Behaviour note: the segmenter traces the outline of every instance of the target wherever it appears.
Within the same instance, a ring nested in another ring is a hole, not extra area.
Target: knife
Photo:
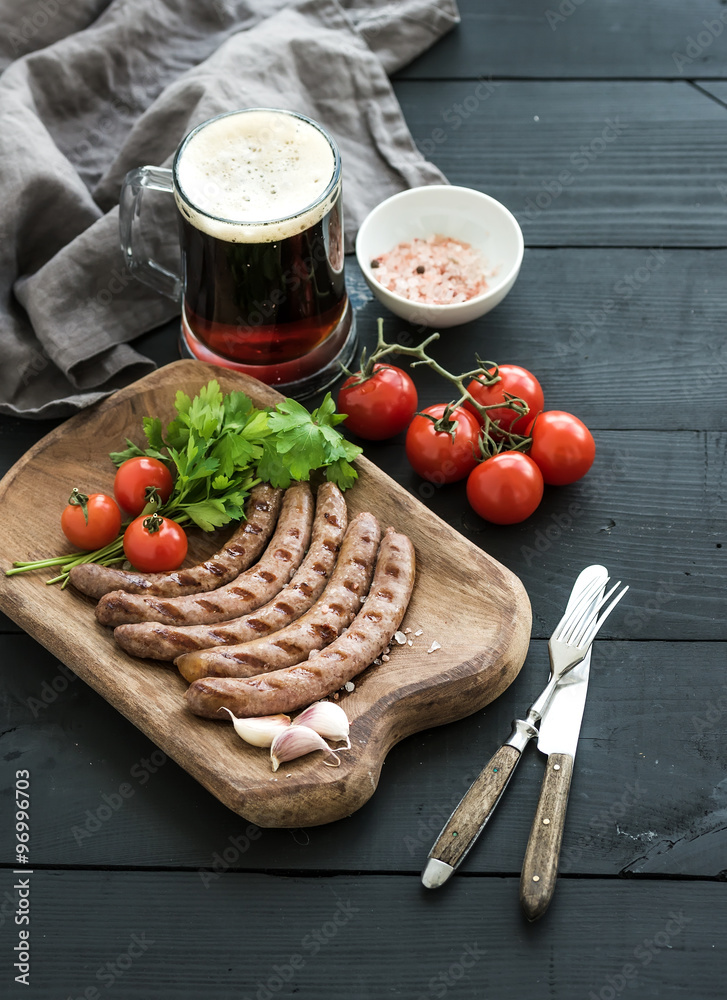
[[[515,719],[510,737],[493,756],[470,787],[445,824],[430,852],[421,877],[425,888],[438,888],[446,882],[462,861],[483,830],[504,792],[530,739],[538,735],[536,724],[545,713],[554,695],[551,687],[545,689],[531,707],[525,719]],[[593,601],[595,605],[603,592],[608,578],[606,567],[594,565],[582,570],[573,587],[565,610],[564,617],[573,610],[589,587],[597,588]],[[568,675],[555,688],[556,695]],[[581,664],[569,672],[581,671]],[[590,662],[590,651],[586,659]]]
[[[591,652],[590,648],[585,658],[560,681],[549,704],[542,714],[537,739],[538,749],[548,757],[539,800],[527,846],[520,880],[520,898],[522,907],[528,920],[535,921],[545,913],[554,893],[565,818],[574,762],[587,693],[590,670]],[[603,570],[604,586],[607,575],[605,568],[597,567]]]

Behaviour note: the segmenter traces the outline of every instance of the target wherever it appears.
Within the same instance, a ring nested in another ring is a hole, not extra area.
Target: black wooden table
[[[525,667],[509,691],[482,713],[408,739],[390,753],[374,798],[353,817],[328,827],[287,831],[257,829],[229,812],[87,687],[7,619],[3,624],[0,992],[5,997],[313,999],[317,1000],[446,997],[502,1000],[640,997],[709,1000],[724,996],[727,844],[727,686],[723,600],[727,324],[727,8],[717,0],[566,0],[548,5],[530,0],[462,0],[463,26],[397,77],[396,91],[417,142],[454,182],[487,191],[510,207],[523,227],[527,249],[520,278],[506,302],[482,320],[445,334],[438,355],[453,370],[469,367],[474,352],[531,367],[543,381],[547,407],[573,410],[593,429],[599,453],[588,478],[568,488],[552,489],[529,522],[507,529],[487,525],[468,509],[461,484],[429,493],[405,463],[402,438],[366,448],[366,454],[445,519],[521,576],[533,603],[533,639]],[[547,669],[546,641],[579,569],[596,560],[632,586],[597,643],[566,828],[559,886],[552,907],[540,924],[527,925],[517,903],[519,873],[544,764],[532,748],[486,833],[450,885],[434,893],[422,889],[418,873],[444,817],[543,683]],[[11,791],[19,767],[32,775],[31,987],[14,984],[15,907]],[[0,425],[2,472],[54,424],[4,420]],[[371,343],[379,310],[350,262],[349,275],[363,341]],[[162,363],[176,357],[172,326],[141,338],[141,347]],[[441,399],[442,386],[422,371],[418,377],[422,405]]]

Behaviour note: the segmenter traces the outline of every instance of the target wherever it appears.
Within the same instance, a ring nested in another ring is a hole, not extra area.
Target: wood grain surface
[[[555,889],[566,813],[574,763],[573,756],[561,753],[553,753],[548,756],[540,794],[522,866],[520,889],[520,899],[526,916],[531,922],[543,916],[551,902]]]
[[[324,768],[314,754],[290,763],[273,775],[267,753],[241,743],[231,726],[194,718],[183,705],[184,680],[166,667],[129,657],[115,646],[111,633],[95,621],[92,602],[74,591],[45,586],[43,572],[1,579],[0,606],[12,618],[91,685],[230,808],[261,826],[307,826],[330,822],[352,813],[373,794],[388,749],[410,733],[473,713],[501,694],[517,675],[527,652],[531,621],[529,599],[517,578],[441,521],[364,458],[359,463],[360,479],[346,496],[351,515],[370,508],[385,527],[390,524],[408,532],[417,552],[417,583],[403,626],[412,628],[412,646],[393,647],[390,662],[366,670],[351,694],[342,693],[340,701],[351,721],[352,748],[339,769]],[[47,524],[42,531],[22,515],[35,495],[62,497],[76,481],[91,491],[110,489],[114,470],[106,455],[126,437],[140,438],[140,418],[150,414],[170,418],[177,388],[193,395],[210,377],[217,377],[224,390],[245,389],[257,403],[273,403],[282,397],[253,380],[186,360],[165,367],[56,429],[27,453],[0,483],[0,496],[5,516],[0,531],[3,568],[9,568],[11,551],[30,559],[65,550],[59,527]],[[430,655],[427,650],[435,639],[442,647]]]
[[[520,751],[511,746],[503,745],[496,752],[474,781],[445,824],[430,853],[431,857],[440,860],[453,867],[457,866],[465,855],[472,847],[483,826],[503,793],[520,759]]]
[[[490,93],[480,79],[419,82],[401,80],[395,87],[417,145],[453,182],[486,192],[504,203],[515,215],[522,228],[526,246],[706,247],[723,245],[727,206],[720,190],[727,151],[724,105],[684,81],[667,82],[498,80]]]
[[[683,882],[640,882],[565,879],[545,922],[528,925],[519,910],[516,878],[459,878],[438,892],[426,892],[416,878],[393,874],[362,877],[345,873],[278,877],[259,872],[237,873],[220,871],[109,872],[105,871],[38,871],[32,881],[39,955],[30,990],[17,988],[10,997],[80,998],[93,985],[101,996],[137,1000],[169,995],[179,1000],[258,1000],[270,992],[276,1000],[336,1000],[342,993],[351,1000],[371,1000],[389,996],[399,1000],[436,1000],[440,993],[452,1000],[546,997],[561,1000],[609,1000],[612,983],[628,983],[618,1000],[720,1000],[727,898],[722,884],[694,882],[686,898]],[[0,952],[0,974],[10,975],[11,948]],[[180,914],[195,926],[182,937]],[[132,944],[134,961],[123,959]],[[109,989],[109,965],[116,974]]]
[[[724,78],[727,55],[727,39],[718,26],[724,7],[720,0],[639,0],[609,0],[599,3],[555,0],[549,3],[531,0],[457,0],[464,24],[403,70],[396,77],[421,81],[434,79],[549,78],[571,79],[575,90],[581,80],[597,78],[664,79],[696,76]],[[707,29],[704,22],[716,24],[709,44],[689,47],[689,41]],[[688,56],[686,60],[675,59],[675,55]]]

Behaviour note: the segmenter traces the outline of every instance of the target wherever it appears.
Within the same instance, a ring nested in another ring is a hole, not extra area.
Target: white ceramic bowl
[[[376,298],[396,315],[416,325],[445,328],[465,323],[482,316],[501,302],[513,286],[521,266],[524,244],[521,230],[516,220],[507,208],[490,196],[469,188],[446,185],[434,185],[411,189],[388,198],[371,211],[360,228],[356,242],[356,255],[364,277]],[[480,250],[487,264],[488,290],[465,302],[443,305],[414,302],[388,290],[376,280],[371,265],[372,259],[413,238],[426,238],[436,234],[455,238]]]

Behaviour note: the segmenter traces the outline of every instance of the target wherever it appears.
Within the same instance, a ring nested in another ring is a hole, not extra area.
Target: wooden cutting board
[[[389,662],[369,668],[357,678],[355,690],[338,698],[350,718],[352,750],[342,753],[340,768],[326,767],[319,752],[285,764],[273,775],[267,751],[242,743],[230,724],[200,719],[186,711],[183,695],[187,683],[171,667],[131,657],[115,646],[111,632],[95,622],[93,602],[69,587],[45,586],[49,571],[0,578],[0,608],[82,678],[233,811],[262,827],[304,827],[330,822],[351,814],[373,795],[387,751],[409,734],[473,714],[501,694],[518,675],[528,648],[532,611],[520,579],[456,532],[364,457],[357,461],[360,479],[346,495],[351,515],[366,509],[410,536],[417,554],[417,580],[402,628],[411,628],[412,647],[393,645]],[[164,367],[64,423],[36,444],[0,481],[0,567],[4,573],[15,559],[37,559],[70,551],[60,528],[60,513],[74,484],[89,492],[111,492],[115,470],[107,454],[120,448],[127,436],[142,445],[141,419],[148,414],[171,420],[176,389],[193,395],[211,378],[216,378],[224,391],[245,390],[258,405],[273,405],[283,397],[252,378],[194,361],[180,361]],[[221,545],[222,535],[203,536],[190,542],[190,563],[199,560]],[[31,514],[37,497],[44,498],[40,515]],[[442,647],[428,654],[434,640]]]

